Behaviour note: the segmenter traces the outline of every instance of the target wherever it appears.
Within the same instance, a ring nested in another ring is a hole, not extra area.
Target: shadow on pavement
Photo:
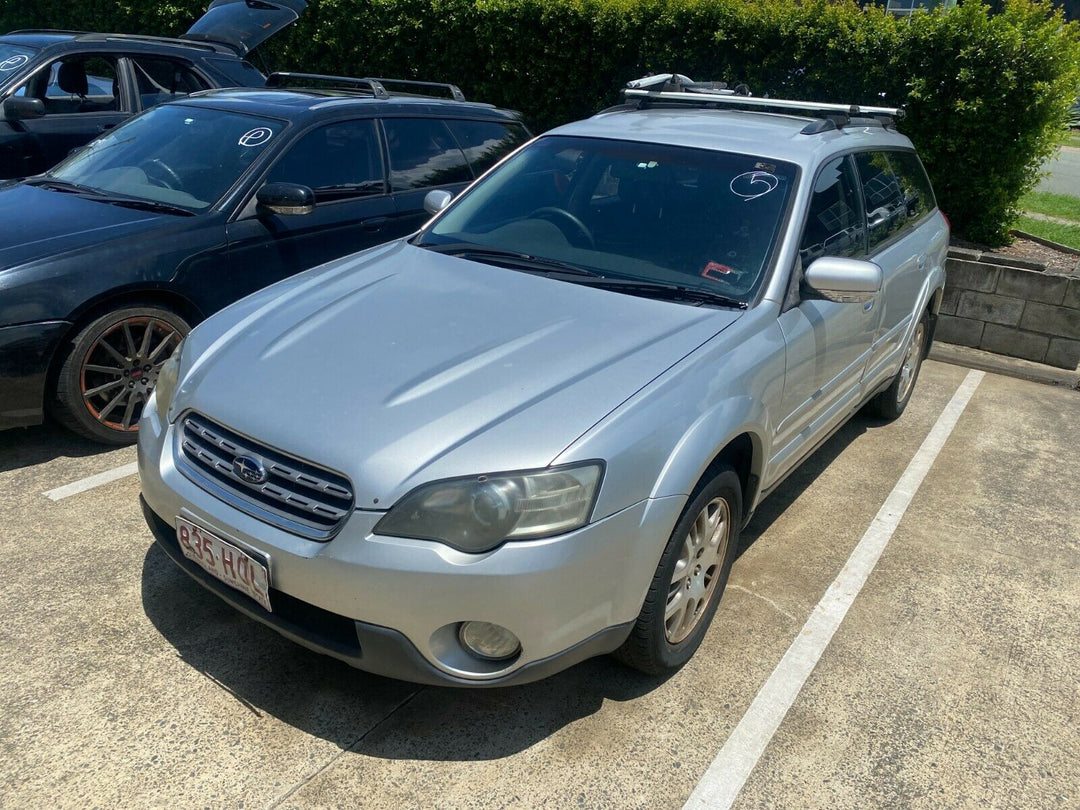
[[[6,472],[46,462],[61,457],[85,457],[116,450],[115,446],[104,445],[78,436],[53,423],[47,423],[37,426],[0,431],[0,472]]]
[[[154,544],[145,555],[142,576],[142,600],[145,614],[185,662],[230,693],[236,699],[236,711],[270,715],[306,733],[369,756],[447,761],[498,759],[521,752],[569,724],[597,712],[606,700],[630,701],[660,686],[664,679],[648,677],[628,669],[605,657],[588,661],[536,684],[483,690],[425,687],[371,675],[296,645],[266,627],[242,615],[194,582]],[[381,722],[393,713],[393,722]]]

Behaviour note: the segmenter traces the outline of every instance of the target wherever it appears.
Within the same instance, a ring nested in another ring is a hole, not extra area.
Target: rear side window
[[[199,91],[208,89],[208,83],[192,70],[184,65],[169,59],[135,56],[130,59],[135,75],[141,110]]]
[[[930,183],[924,168],[914,152],[888,152],[888,158],[901,187],[909,219],[918,220],[936,208],[936,203]]]
[[[529,138],[521,125],[509,125],[496,122],[472,121],[448,121],[447,124],[466,156],[475,175],[479,176]]]
[[[907,226],[909,216],[902,185],[892,166],[889,153],[881,151],[855,154],[855,158],[862,185],[866,212],[869,252],[873,253],[877,247],[903,231]]]
[[[857,257],[865,253],[865,233],[864,220],[859,205],[856,177],[849,157],[840,157],[826,164],[817,176],[809,207],[807,219],[800,245],[800,257],[804,267],[820,256]]]
[[[437,119],[386,118],[383,122],[386,134],[389,154],[391,187],[394,192],[472,181],[472,175],[466,158],[444,122]]]

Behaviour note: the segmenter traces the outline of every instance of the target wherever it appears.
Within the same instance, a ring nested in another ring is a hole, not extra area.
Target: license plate
[[[272,611],[268,593],[269,581],[268,569],[265,564],[246,552],[206,530],[178,517],[176,521],[176,530],[178,542],[183,554],[213,576],[255,600],[267,611]]]

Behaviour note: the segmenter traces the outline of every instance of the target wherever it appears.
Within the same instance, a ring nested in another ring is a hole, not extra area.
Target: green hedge
[[[269,44],[264,55],[273,67],[351,75],[395,75],[454,81],[470,96],[522,110],[536,131],[587,115],[618,100],[618,90],[629,78],[673,69],[696,78],[747,81],[757,94],[906,106],[908,113],[900,128],[916,142],[931,175],[941,204],[959,234],[994,245],[1005,242],[1021,195],[1036,185],[1039,165],[1055,150],[1069,104],[1080,87],[1080,23],[1066,23],[1048,1],[1012,0],[1001,14],[989,15],[987,7],[971,2],[949,11],[896,20],[877,8],[861,9],[852,2],[773,0],[312,0],[298,25]],[[0,0],[0,30],[43,26],[180,35],[205,5],[201,0]]]

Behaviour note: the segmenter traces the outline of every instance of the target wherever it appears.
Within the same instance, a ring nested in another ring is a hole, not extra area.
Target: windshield
[[[201,211],[214,204],[244,173],[280,134],[286,125],[279,120],[186,105],[164,105],[153,109],[94,141],[48,173],[46,177],[99,191],[176,206],[193,211]]]
[[[35,53],[34,49],[0,41],[0,84],[5,84],[8,80],[20,75],[31,61]]]
[[[747,302],[753,298],[770,262],[796,175],[793,164],[709,150],[628,141],[554,136],[539,138],[482,181],[417,240],[417,244],[443,250],[456,243],[464,254],[470,244],[487,251],[505,251],[588,271],[588,275],[665,284],[710,292]]]

